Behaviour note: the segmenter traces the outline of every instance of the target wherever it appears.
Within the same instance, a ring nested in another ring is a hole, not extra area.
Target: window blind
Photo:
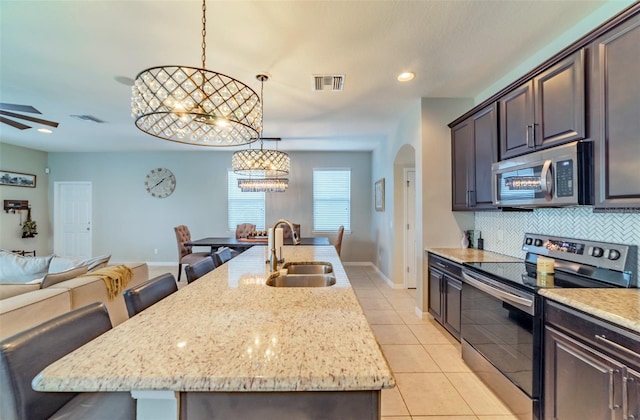
[[[340,226],[343,225],[346,231],[350,231],[350,181],[351,169],[313,169],[313,231],[337,231]]]
[[[238,185],[238,181],[239,175],[235,174],[232,170],[228,170],[228,229],[235,232],[236,226],[243,223],[250,223],[255,224],[257,230],[265,230],[265,192],[242,192]]]

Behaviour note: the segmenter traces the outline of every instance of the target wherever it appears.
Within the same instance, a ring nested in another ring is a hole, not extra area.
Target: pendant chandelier
[[[288,180],[283,180],[281,177],[288,175],[290,168],[290,159],[288,154],[277,150],[263,149],[263,142],[265,139],[261,134],[260,139],[260,149],[248,149],[235,152],[232,157],[232,167],[234,172],[240,175],[252,177],[266,182],[270,180],[274,182],[277,180],[284,181],[288,184]],[[268,75],[260,74],[255,77],[261,82],[261,102],[263,102],[263,94],[264,82],[268,80]],[[258,182],[243,179],[239,181],[243,181]],[[274,141],[280,139],[270,139]],[[261,121],[261,127],[263,126]]]
[[[202,68],[182,66],[162,66],[149,68],[139,73],[132,88],[132,115],[138,128],[146,133],[165,140],[204,146],[237,146],[252,143],[258,139],[258,135],[262,130],[262,105],[256,92],[248,86],[229,76],[206,69],[206,0],[202,4]]]
[[[245,178],[243,179],[238,179],[238,186],[242,192],[285,192],[288,186],[288,178]]]

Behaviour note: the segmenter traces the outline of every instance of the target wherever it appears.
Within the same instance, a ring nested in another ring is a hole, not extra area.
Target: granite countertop
[[[425,248],[426,251],[443,257],[461,264],[467,262],[516,262],[521,261],[521,259],[493,252],[492,251],[480,250],[472,248]]]
[[[634,331],[640,334],[640,289],[627,289],[615,288],[597,289],[593,288],[589,289],[565,289],[557,288],[555,289],[540,289],[539,294],[547,298],[577,309],[594,316]]]
[[[150,390],[193,391],[326,391],[375,390],[394,387],[395,381],[354,293],[334,247],[320,246],[284,246],[283,251],[285,261],[327,261],[333,265],[336,281],[335,286],[320,288],[277,288],[266,286],[265,281],[269,274],[265,247],[253,247],[220,267],[51,365],[34,379],[34,388],[40,391],[113,391]]]

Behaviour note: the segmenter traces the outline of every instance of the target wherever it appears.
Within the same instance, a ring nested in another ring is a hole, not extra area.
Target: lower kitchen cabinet
[[[545,305],[545,353],[544,418],[568,420],[577,419],[640,419],[640,375],[638,371],[640,363],[640,336],[634,333],[583,313],[553,302],[547,301]]]
[[[429,297],[428,309],[430,314],[442,325],[458,340],[460,340],[461,310],[461,292],[462,288],[461,273],[462,269],[460,265],[449,260],[434,255],[429,252]]]

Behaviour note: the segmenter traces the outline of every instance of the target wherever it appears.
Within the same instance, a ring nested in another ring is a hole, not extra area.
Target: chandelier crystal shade
[[[269,177],[273,178],[287,175],[290,170],[290,158],[288,154],[277,150],[265,149],[248,149],[235,152],[232,157],[232,167],[234,172],[240,175],[249,176],[259,174],[265,177]]]
[[[236,146],[249,144],[257,140],[262,129],[262,105],[256,92],[245,84],[229,76],[206,69],[206,2],[203,0],[202,11],[202,68],[183,66],[159,66],[140,71],[132,88],[131,110],[136,126],[144,132],[162,139],[189,144],[207,146]]]
[[[262,179],[258,178],[243,178],[238,180],[238,186],[242,192],[283,192],[287,190],[289,180],[286,178],[266,178]]]

